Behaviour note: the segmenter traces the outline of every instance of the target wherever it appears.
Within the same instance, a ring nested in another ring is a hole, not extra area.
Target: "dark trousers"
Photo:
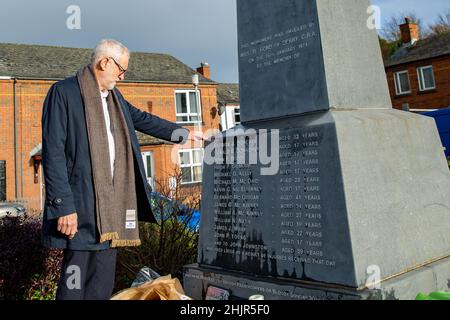
[[[57,289],[56,300],[107,300],[111,298],[114,285],[117,251],[116,249],[111,249],[99,251],[75,251],[65,249],[60,281]]]

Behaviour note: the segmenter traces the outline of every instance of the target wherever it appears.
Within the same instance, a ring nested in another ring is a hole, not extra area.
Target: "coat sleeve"
[[[68,120],[67,111],[67,104],[57,85],[53,85],[49,91],[44,102],[42,121],[42,154],[46,194],[46,209],[47,219],[55,219],[76,212],[71,188],[69,184],[66,162],[65,148],[67,136],[67,124]]]
[[[125,100],[133,122],[135,129],[143,133],[153,136],[157,138],[176,143],[184,143],[187,139],[190,131],[177,124],[158,117],[142,111],[135,107]]]

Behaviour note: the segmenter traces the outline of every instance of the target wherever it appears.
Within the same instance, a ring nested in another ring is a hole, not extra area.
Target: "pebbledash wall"
[[[6,200],[22,200],[31,209],[39,211],[43,208],[44,195],[45,189],[39,157],[32,158],[31,153],[41,142],[42,137],[41,124],[42,108],[47,92],[55,80],[34,80],[20,79],[16,80],[0,79],[0,160],[6,161]],[[176,121],[175,90],[193,90],[193,85],[184,83],[129,83],[123,82],[118,85],[119,89],[128,101],[138,108],[142,110],[171,121]],[[211,81],[211,84],[199,84],[200,103],[203,121],[202,130],[219,129],[220,117],[217,113],[217,85]],[[178,167],[171,159],[172,144],[158,144],[140,147],[142,152],[152,151],[154,162],[154,180],[167,181]],[[199,186],[194,184],[186,184],[185,187]],[[195,129],[187,124],[186,128]],[[35,162],[39,164],[36,171]],[[14,113],[14,99],[16,110]]]

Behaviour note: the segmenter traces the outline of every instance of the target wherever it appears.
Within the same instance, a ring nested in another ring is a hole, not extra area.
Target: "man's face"
[[[108,57],[103,59],[102,63],[104,67],[101,73],[101,79],[102,85],[105,89],[110,90],[114,89],[118,81],[124,80],[125,76],[125,72],[128,68],[129,59],[128,55],[124,54],[118,59],[112,57]]]

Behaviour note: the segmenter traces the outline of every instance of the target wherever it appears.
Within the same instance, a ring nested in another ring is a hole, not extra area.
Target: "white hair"
[[[103,58],[112,57],[118,61],[123,54],[130,55],[128,48],[121,43],[115,40],[111,39],[103,39],[98,43],[93,52],[91,60],[92,64],[95,64]]]

